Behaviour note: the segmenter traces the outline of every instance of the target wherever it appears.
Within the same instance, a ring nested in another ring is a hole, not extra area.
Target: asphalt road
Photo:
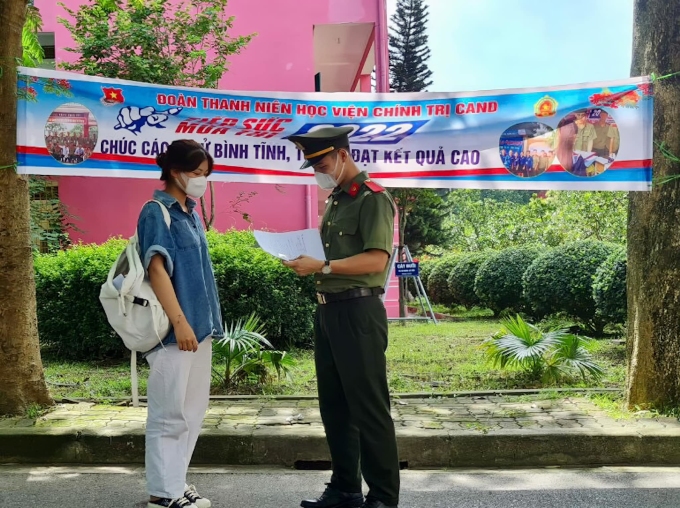
[[[403,471],[401,508],[543,508],[547,506],[553,508],[663,508],[680,506],[680,468],[599,468],[593,469],[471,470],[441,471]],[[145,487],[143,469],[136,467],[22,467],[9,465],[0,467],[0,508],[66,507],[71,508],[145,508]],[[328,479],[328,472],[302,472],[277,469],[247,468],[201,468],[191,470],[190,478],[204,495],[210,498],[215,508],[296,508],[301,499],[317,493]]]

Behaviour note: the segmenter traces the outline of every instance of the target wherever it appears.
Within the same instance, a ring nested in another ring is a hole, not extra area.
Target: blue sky
[[[626,78],[630,76],[633,16],[633,0],[426,0],[430,11],[428,35],[432,55],[429,62],[433,75],[433,84],[428,91],[449,92],[547,86]],[[397,0],[388,0],[388,14],[390,18],[395,9]]]

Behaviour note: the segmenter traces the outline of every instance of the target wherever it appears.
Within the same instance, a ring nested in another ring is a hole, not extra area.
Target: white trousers
[[[150,496],[175,499],[184,496],[187,472],[209,401],[211,374],[212,338],[208,338],[199,344],[197,353],[182,351],[174,344],[154,352],[147,356],[150,367],[147,389],[148,407],[145,456],[146,466],[147,489]]]

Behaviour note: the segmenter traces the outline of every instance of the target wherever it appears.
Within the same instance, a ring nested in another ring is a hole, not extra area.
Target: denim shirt
[[[166,225],[159,203],[149,202],[143,207],[138,220],[137,228],[140,250],[140,254],[147,277],[149,265],[154,255],[158,254],[162,255],[180,306],[199,343],[210,337],[219,338],[225,336],[215,278],[202,222],[195,209],[196,202],[188,198],[186,203],[189,213],[184,212],[179,202],[174,197],[163,191],[155,190],[152,198],[163,203],[169,211],[171,222],[170,229]],[[172,344],[177,342],[173,327],[163,341],[164,345]],[[161,347],[160,344],[145,355]]]

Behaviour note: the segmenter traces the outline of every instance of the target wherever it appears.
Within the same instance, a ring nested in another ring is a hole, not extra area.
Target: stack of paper
[[[280,259],[290,261],[304,255],[320,260],[326,260],[319,231],[316,229],[308,229],[304,230],[280,233],[276,233],[261,231],[254,231],[255,238],[259,246],[266,252]]]

